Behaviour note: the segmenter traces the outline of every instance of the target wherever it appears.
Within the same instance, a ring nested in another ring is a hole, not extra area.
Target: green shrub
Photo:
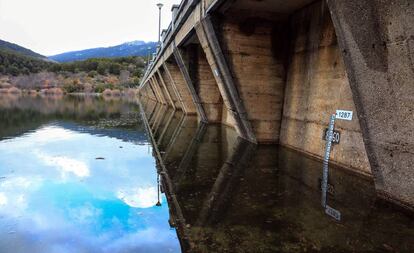
[[[98,73],[102,75],[105,75],[107,72],[107,68],[108,68],[106,63],[102,62],[101,61],[98,65],[97,70]]]
[[[118,63],[112,63],[111,65],[110,63],[109,69],[109,73],[115,75],[119,75],[121,70],[121,65]]]
[[[92,77],[92,78],[97,76],[98,74],[98,72],[94,70],[92,72],[91,70],[88,74],[88,77]]]
[[[69,82],[64,84],[63,89],[66,93],[71,93],[82,92],[83,90],[83,88],[77,80],[72,81],[74,82]]]
[[[114,89],[114,85],[113,84],[105,83],[99,83],[101,84],[97,84],[95,87],[94,91],[97,93],[101,93],[106,89],[112,89],[110,90]]]
[[[7,72],[8,73],[14,76],[16,76],[20,74],[20,70],[15,65],[12,65],[8,66],[6,70]]]

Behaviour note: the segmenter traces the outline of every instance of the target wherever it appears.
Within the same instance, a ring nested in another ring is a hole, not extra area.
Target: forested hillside
[[[25,48],[16,44],[12,43],[2,40],[0,40],[0,49],[4,50],[5,51],[10,51],[15,53],[19,53],[20,55],[32,57],[42,59],[47,59],[47,57],[32,51],[32,50]]]
[[[32,73],[37,73],[49,69],[56,64],[49,61],[43,60],[39,58],[28,56],[2,48],[0,48],[0,74],[17,76],[18,75],[26,75]]]

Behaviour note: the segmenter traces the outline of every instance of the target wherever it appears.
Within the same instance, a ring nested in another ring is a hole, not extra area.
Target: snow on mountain
[[[91,58],[108,58],[130,56],[146,56],[155,52],[157,43],[155,42],[146,42],[136,40],[138,41],[133,41],[124,43],[116,46],[95,48],[77,51],[69,52],[47,57],[50,59],[59,62],[65,62],[78,61],[85,60]]]

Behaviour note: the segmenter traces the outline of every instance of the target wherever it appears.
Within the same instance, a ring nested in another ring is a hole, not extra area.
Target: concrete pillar
[[[165,66],[165,64],[164,63],[161,69],[160,67],[160,73],[162,76],[164,81],[167,88],[170,92],[172,98],[174,102],[176,107],[184,112],[185,112],[185,106],[180,95],[176,86],[171,77],[169,72],[168,71]]]
[[[225,59],[215,31],[212,23],[209,17],[205,17],[196,27],[197,36],[204,51],[207,58],[207,60],[212,71],[225,105],[226,109],[223,113],[227,114],[231,119],[224,121],[229,122],[234,121],[234,126],[238,134],[243,138],[256,143],[256,139],[250,123],[247,117],[247,114],[242,101],[235,86],[230,70]]]
[[[171,95],[166,85],[162,76],[159,71],[160,70],[157,70],[155,75],[156,75],[157,80],[159,80],[159,84],[160,84],[163,91],[167,98],[169,103],[173,108],[175,110],[176,110],[175,103],[173,100]]]
[[[163,99],[160,94],[159,90],[157,86],[151,77],[150,79],[149,77],[148,81],[151,86],[152,89],[155,95],[156,99],[159,103],[163,103]]]
[[[182,106],[181,103],[177,97],[176,92],[174,89],[172,84],[169,78],[166,74],[163,66],[161,66],[158,71],[159,76],[160,74],[160,80],[162,77],[162,79],[167,90],[169,94],[174,105],[175,109],[179,109],[182,110]]]
[[[150,93],[151,95],[150,96],[155,99],[156,102],[157,100],[157,95],[153,87],[151,82],[148,80],[145,85],[145,87],[146,85],[151,92]]]
[[[167,97],[164,90],[159,81],[157,78],[156,73],[154,73],[154,74],[151,78],[152,82],[153,80],[154,85],[156,88],[158,92],[159,96],[161,100],[161,103],[168,106]]]
[[[173,90],[178,101],[179,101],[180,105],[181,108],[184,113],[187,114],[187,107],[182,95],[179,90],[176,83],[172,77],[172,76],[167,65],[165,61],[163,64],[163,70],[164,68],[166,79],[165,77],[166,82],[170,84],[170,86]]]
[[[365,145],[375,180],[376,187],[381,196],[399,203],[408,207],[414,208],[414,175],[413,171],[414,157],[414,84],[414,3],[410,0],[383,1],[375,0],[369,1],[347,0],[327,0],[328,5],[333,19],[339,44],[344,60],[361,126]]]
[[[186,85],[191,95],[191,97],[194,103],[199,117],[202,122],[208,122],[208,120],[205,112],[200,99],[194,87],[194,85],[191,79],[190,74],[185,63],[182,55],[179,49],[175,48],[173,53],[177,64],[180,71],[184,79]]]
[[[166,61],[164,64],[164,70],[165,68],[167,75],[172,79],[170,79],[175,85],[184,105],[185,110],[186,114],[192,115],[197,114],[197,110],[192,98],[191,94],[183,77],[178,66],[174,60],[170,61]]]
[[[157,101],[157,98],[155,92],[152,87],[151,83],[148,80],[144,85],[144,87],[147,91],[148,97],[153,100],[156,101]]]
[[[187,65],[191,80],[194,86],[195,91],[200,100],[201,105],[206,115],[208,122],[213,123],[221,123],[223,110],[223,100],[210,67],[203,50],[199,44],[190,44],[186,49],[188,61]]]
[[[278,143],[280,135],[280,128],[282,116],[282,109],[284,97],[285,71],[287,35],[285,30],[287,26],[285,23],[278,23],[229,12],[222,20],[217,20],[217,27],[220,27],[217,33],[223,53],[231,72],[240,99],[243,103],[247,114],[247,118],[250,123],[258,143]],[[233,122],[224,122],[231,125]]]

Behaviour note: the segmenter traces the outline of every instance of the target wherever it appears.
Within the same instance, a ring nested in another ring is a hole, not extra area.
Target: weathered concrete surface
[[[161,88],[158,84],[155,79],[155,76],[153,76],[149,81],[152,85],[153,89],[155,92],[157,96],[157,101],[158,101],[163,104],[167,104],[163,94],[161,90]]]
[[[240,97],[244,104],[247,114],[248,119],[258,142],[263,143],[277,143],[279,140],[279,133],[282,115],[282,110],[284,91],[285,75],[283,47],[283,43],[285,39],[283,30],[278,30],[278,35],[274,34],[275,30],[274,23],[265,20],[257,19],[244,19],[235,15],[226,15],[217,27],[222,27],[218,34],[224,54],[231,69],[235,84]],[[243,26],[248,24],[246,30]]]
[[[327,0],[333,18],[346,68],[349,77],[357,111],[359,115],[366,148],[374,175],[377,190],[387,197],[409,206],[414,206],[414,107],[414,3],[410,0],[383,1],[379,0],[366,1],[349,0]]]
[[[179,108],[185,113],[187,113],[188,109],[187,108],[186,102],[183,97],[183,96],[180,92],[177,85],[174,80],[166,63],[163,63],[162,69],[164,74],[165,80],[168,86],[171,86],[177,100],[178,100],[180,104],[181,105],[177,107]]]
[[[176,109],[178,109],[184,111],[183,106],[183,104],[180,96],[174,84],[171,80],[169,76],[167,74],[164,68],[160,68],[159,70],[159,74],[160,74],[170,95]]]
[[[174,82],[180,95],[185,106],[185,110],[187,114],[195,114],[197,113],[196,108],[193,101],[184,79],[175,61],[169,61],[165,62],[164,67],[168,72],[172,78],[172,82]]]
[[[191,78],[188,67],[189,67],[188,62],[186,62],[180,50],[181,49],[175,48],[174,53],[175,60],[184,80],[193,101],[199,117],[201,121],[202,121],[207,123],[208,121],[206,114],[201,102],[200,98],[195,89],[193,81]]]
[[[235,0],[231,8],[237,9],[243,11],[255,12],[259,12],[263,13],[272,13],[277,15],[275,16],[279,16],[283,14],[289,14],[304,7],[311,3],[315,0],[288,0],[290,1],[282,0],[262,0],[258,1],[246,0]]]
[[[168,98],[168,96],[165,89],[159,79],[158,75],[155,73],[152,79],[155,85],[158,90],[159,94],[162,99],[162,102],[163,104],[171,106],[171,104]]]
[[[188,66],[190,77],[194,86],[195,91],[197,95],[200,99],[201,106],[202,106],[206,115],[208,122],[213,123],[221,123],[222,114],[223,106],[223,100],[208,62],[204,53],[202,49],[199,44],[191,44],[186,48]]]
[[[163,103],[161,102],[162,100],[159,95],[158,91],[159,90],[155,88],[157,87],[155,87],[153,82],[152,79],[148,79],[148,86],[150,86],[152,91],[154,92],[155,97],[158,102]]]
[[[152,85],[146,85],[143,87],[145,96],[152,100],[157,101],[156,96],[151,86]]]
[[[326,141],[322,139],[323,134],[329,123],[330,115],[334,114],[337,109],[350,110],[355,112],[355,106],[341,54],[338,47],[334,29],[327,6],[324,1],[320,1],[299,11],[292,16],[290,25],[291,37],[290,59],[288,67],[281,133],[281,144],[285,145],[317,157],[323,157],[325,149]],[[331,155],[331,161],[365,174],[370,175],[370,167],[365,150],[357,112],[352,122],[336,120],[335,129],[341,133],[340,145],[334,145]]]
[[[156,102],[155,94],[154,94],[150,85],[145,85],[147,86],[144,86],[145,96],[152,100],[155,100]]]
[[[229,67],[224,56],[213,25],[210,17],[206,17],[195,27],[197,36],[201,46],[206,55],[207,60],[212,71],[224,103],[223,113],[221,121],[233,126],[241,137],[255,143],[256,142],[256,138],[254,134],[245,109],[243,101],[241,100],[237,90]]]
[[[146,87],[150,87],[149,88],[151,91],[152,92],[150,96],[152,98],[159,102],[160,100],[158,98],[158,94],[156,90],[155,90],[153,85],[150,79],[149,81],[148,79]]]
[[[170,106],[175,110],[176,109],[175,102],[173,99],[172,95],[171,95],[170,91],[166,85],[163,77],[160,72],[160,70],[158,70],[156,74],[156,78],[158,82],[163,90],[164,94],[165,94]]]

